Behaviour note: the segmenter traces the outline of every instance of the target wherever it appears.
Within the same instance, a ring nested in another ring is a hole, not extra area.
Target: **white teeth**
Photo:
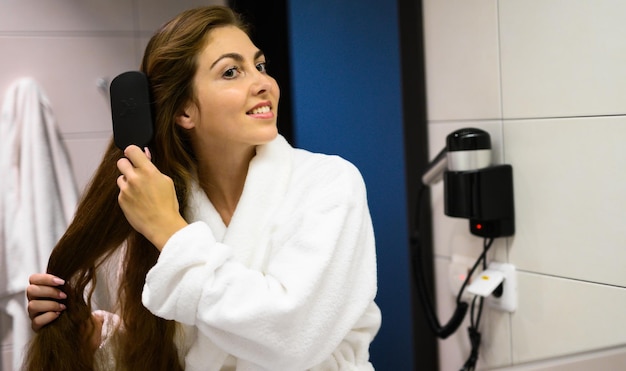
[[[251,111],[251,114],[258,114],[267,113],[270,111],[270,107],[268,106],[264,106],[256,108]]]

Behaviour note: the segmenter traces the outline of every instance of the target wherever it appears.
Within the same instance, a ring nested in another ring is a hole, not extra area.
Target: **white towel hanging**
[[[74,213],[78,197],[77,189],[68,154],[60,137],[48,98],[32,78],[22,78],[10,86],[4,99],[0,119],[0,198],[0,271],[0,309],[13,316],[14,352],[14,369],[18,369],[23,348],[30,336],[30,324],[24,303],[24,294],[19,294],[27,288],[29,275],[45,271],[50,252],[67,227]],[[24,316],[20,315],[19,308],[23,309]]]

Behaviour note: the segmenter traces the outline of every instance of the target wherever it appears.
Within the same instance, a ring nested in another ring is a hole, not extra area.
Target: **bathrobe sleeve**
[[[358,170],[351,164],[336,156],[298,156],[302,158],[289,178],[287,190],[274,200],[269,221],[263,228],[268,234],[267,242],[250,242],[250,249],[263,252],[263,263],[253,269],[236,257],[238,248],[216,241],[209,226],[201,221],[191,224],[173,236],[164,247],[157,263],[147,275],[143,296],[144,305],[156,315],[194,326],[215,345],[256,369],[277,370],[306,370],[317,365],[346,362],[352,365],[368,365],[368,348],[380,325],[380,313],[373,301],[377,290],[374,235],[368,207],[364,183]]]

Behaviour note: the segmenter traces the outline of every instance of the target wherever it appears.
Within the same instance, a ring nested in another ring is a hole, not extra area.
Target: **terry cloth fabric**
[[[50,252],[66,229],[74,213],[78,197],[77,189],[68,155],[59,135],[50,102],[38,84],[32,78],[22,78],[9,87],[3,102],[0,120],[0,205],[0,310],[6,311],[13,319],[14,369],[18,370],[23,349],[31,336],[30,321],[27,315],[24,292],[28,284],[28,278],[31,274],[45,271]]]
[[[369,345],[380,327],[381,314],[374,300],[377,288],[374,237],[363,178],[354,166],[340,157],[317,154],[293,148],[281,136],[258,149],[251,163],[243,192],[229,226],[225,226],[216,210],[197,184],[192,185],[190,203],[186,217],[191,224],[173,235],[163,249],[157,263],[148,274],[143,293],[143,303],[155,315],[180,322],[194,341],[185,352],[185,369],[189,371],[235,369],[239,371],[286,370],[373,370],[369,360]]]

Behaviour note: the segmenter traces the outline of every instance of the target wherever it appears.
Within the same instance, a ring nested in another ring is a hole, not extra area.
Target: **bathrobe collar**
[[[219,214],[195,179],[192,181],[189,204],[186,218],[188,222],[202,221],[208,224],[214,234],[216,240],[234,248],[234,254],[236,259],[252,268],[259,268],[264,265],[262,249],[254,249],[253,246],[267,246],[269,242],[271,216],[280,203],[286,192],[292,169],[292,148],[282,136],[278,135],[272,142],[257,147],[255,156],[251,161],[241,197],[228,227],[225,226]]]

